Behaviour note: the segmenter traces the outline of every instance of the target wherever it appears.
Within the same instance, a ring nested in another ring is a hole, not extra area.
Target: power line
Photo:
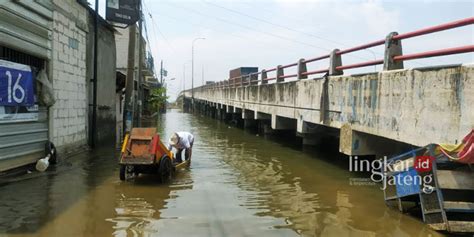
[[[176,8],[181,8],[199,15],[207,17],[210,17],[228,24],[236,25],[240,27],[248,29],[259,33],[268,35],[285,40],[297,43],[325,51],[325,53],[332,51],[333,50],[327,48],[318,46],[301,41],[297,40],[287,37],[268,32],[255,29],[251,27],[233,22],[225,19],[209,15],[203,13],[189,8],[175,5],[168,2],[167,3]],[[261,20],[268,24],[269,24],[296,32],[300,33],[303,31],[297,31],[292,29],[288,27],[278,25],[265,20]],[[367,58],[355,55],[349,54],[348,57],[356,58],[366,60],[372,60]],[[228,8],[222,7],[224,9],[240,14],[239,12]],[[260,20],[260,19],[244,13],[244,16]],[[375,53],[369,49],[364,49],[373,54],[375,60]],[[206,2],[206,3],[219,7],[221,6],[214,4]],[[311,34],[314,37],[321,38],[321,37]],[[309,33],[304,33],[307,34]]]
[[[147,22],[144,17],[143,21],[145,22],[144,26],[145,30],[145,36],[147,43],[148,41],[147,47],[150,52],[151,52],[151,41],[149,39],[147,27]]]
[[[168,2],[167,3],[176,8],[181,8],[199,15],[206,17],[210,17],[222,22],[224,22],[228,24],[234,25],[253,31],[263,34],[264,34],[277,38],[288,41],[315,48],[322,50],[324,50],[327,52],[332,50],[326,49],[328,48],[321,47],[304,42],[287,37],[268,32],[259,30],[256,29],[248,26],[237,23],[221,18],[205,14],[196,10],[181,6],[179,6],[175,5]]]
[[[154,18],[153,18],[151,13],[148,9],[148,7],[144,3],[147,13],[148,11],[148,16],[149,16],[152,22],[152,26],[155,34],[155,38],[157,38],[155,32],[158,31],[161,36],[169,47],[173,53],[176,53],[176,51],[172,45],[165,36],[159,29],[156,25],[155,21],[154,23]]]
[[[257,21],[263,22],[270,25],[284,29],[290,31],[297,33],[306,35],[315,38],[332,43],[336,45],[340,45],[348,47],[350,47],[349,45],[339,42],[323,37],[313,34],[312,33],[298,30],[285,26],[281,25],[268,21],[264,19],[258,18],[254,16],[232,9],[230,9],[220,5],[206,1],[207,0],[201,0],[205,3],[213,6],[219,8],[232,12],[236,14],[240,15],[253,19]],[[368,49],[364,49],[366,50],[374,54],[373,50]],[[368,60],[367,58],[364,58],[356,56],[357,58]]]
[[[339,42],[326,38],[312,34],[312,33],[296,30],[286,26],[279,25],[275,23],[267,21],[267,20],[255,17],[251,15],[246,14],[236,10],[227,8],[207,1],[205,0],[201,0],[207,4],[212,5],[219,8],[236,13],[237,14],[245,16],[253,19],[259,21],[278,27],[291,31],[298,33],[304,34],[312,37],[327,41],[335,44],[340,45],[347,47],[351,47],[353,46],[343,43]],[[380,56],[385,56],[381,53],[373,51],[375,50],[369,49],[364,49],[364,51],[370,52],[374,57],[375,60],[376,54]],[[360,59],[363,59],[368,60],[368,59],[353,55],[347,55],[349,56],[356,57]],[[426,65],[418,62],[414,62],[414,63],[422,66],[426,66]],[[262,10],[272,13],[272,12],[265,8]],[[246,2],[247,5],[251,7],[248,2]],[[263,9],[258,9],[261,10]],[[295,19],[297,18],[292,18]]]
[[[226,32],[219,30],[218,30],[215,28],[206,27],[202,25],[191,21],[187,21],[179,18],[170,16],[162,13],[157,14],[161,16],[162,16],[181,23],[185,22],[186,23],[195,26],[200,27],[204,29],[207,29],[219,32],[224,33],[227,35],[246,40],[252,40],[252,42],[256,42],[261,44],[262,45],[269,46],[268,41],[263,41],[258,39],[252,39],[235,34],[231,32]],[[284,48],[288,50],[292,50],[291,49],[285,46],[281,47],[280,45],[278,49]]]
[[[338,45],[343,45],[345,44],[329,39],[310,33],[304,31],[296,30],[292,28],[274,23],[266,20],[264,19],[258,18],[254,16],[232,9],[230,9],[220,5],[206,1],[207,0],[203,0],[201,1],[205,3],[213,6],[219,8],[232,12],[236,14],[240,15],[253,19],[257,21],[263,22],[267,24],[287,30],[297,33],[301,34],[305,34],[305,35],[332,43]]]

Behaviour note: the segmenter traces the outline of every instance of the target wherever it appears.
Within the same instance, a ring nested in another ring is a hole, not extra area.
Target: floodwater
[[[172,111],[168,113],[159,121],[157,126],[162,137],[167,137],[175,130],[188,130],[195,134],[193,161],[190,168],[179,171],[169,184],[158,184],[156,176],[141,176],[126,182],[121,182],[118,177],[117,154],[113,148],[100,148],[95,151],[74,156],[43,174],[33,173],[22,176],[17,181],[0,186],[0,236],[338,236],[438,236],[439,234],[430,230],[419,219],[406,215],[384,205],[382,193],[378,186],[350,186],[350,179],[365,176],[348,172],[343,157],[337,154],[323,153],[313,150],[304,150],[281,140],[267,139],[209,118]]]

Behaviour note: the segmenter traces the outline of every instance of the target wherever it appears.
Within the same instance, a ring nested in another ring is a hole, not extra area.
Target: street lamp
[[[188,60],[184,63],[183,64],[183,76],[181,84],[182,82],[182,90],[184,94],[185,89],[186,71],[186,65],[192,61],[193,60]]]
[[[201,40],[205,40],[205,38],[195,38],[192,42],[192,76],[191,74],[192,80],[192,89],[191,87],[192,91],[191,92],[192,96],[192,100],[193,112],[194,110],[194,43],[198,40],[203,39]]]

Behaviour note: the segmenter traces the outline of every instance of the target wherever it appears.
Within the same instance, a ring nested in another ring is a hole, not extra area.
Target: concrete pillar
[[[274,134],[275,131],[271,128],[271,122],[272,116],[269,114],[263,113],[256,111],[254,113],[254,119],[256,120],[257,124],[258,131],[264,135],[270,135]]]
[[[342,75],[343,73],[343,71],[341,70],[337,70],[336,67],[341,66],[342,66],[342,62],[341,55],[338,55],[337,52],[339,52],[339,49],[335,49],[331,52],[330,57],[330,62],[329,71],[329,75]]]
[[[279,116],[272,114],[271,124],[271,128],[277,130],[285,130],[296,129],[296,120]]]
[[[250,85],[258,85],[258,74],[251,74],[250,77]]]
[[[274,130],[271,127],[271,115],[269,114],[259,112],[255,111],[254,114],[254,118],[257,124],[258,133],[265,135],[270,135],[274,134]]]
[[[284,70],[282,67],[281,69],[282,65],[278,65],[276,69],[276,81],[277,83],[282,82],[284,82],[284,78],[281,77],[284,76]]]
[[[353,156],[358,155],[374,155],[378,158],[382,158],[384,156],[390,156],[395,155],[412,148],[412,146],[407,144],[374,135],[364,133],[356,131],[352,129],[350,124],[347,123],[342,126],[340,130],[340,134],[339,151],[344,154]]]
[[[386,37],[385,44],[384,65],[384,70],[388,70],[403,69],[403,61],[394,61],[393,58],[395,56],[401,55],[403,54],[401,40],[393,40],[394,35],[395,36],[399,34],[396,32],[392,32]]]
[[[255,128],[257,123],[257,120],[255,120],[254,115],[255,114],[254,111],[243,109],[242,114],[242,119],[244,119],[244,129],[253,128]]]
[[[225,120],[226,118],[227,111],[225,110],[227,110],[227,106],[223,104],[221,104],[220,113],[220,120]]]
[[[266,80],[268,77],[267,78],[267,74],[266,70],[262,70],[261,75],[261,80],[262,80],[261,84],[268,84],[268,81]]]
[[[233,106],[227,105],[226,106],[226,113],[233,113],[234,111],[234,110]]]
[[[329,94],[328,89],[329,79],[327,75],[324,76],[324,81],[321,88],[320,99],[320,123],[326,125],[328,124],[328,120],[329,102]]]
[[[231,113],[230,116],[230,121],[229,119],[230,124],[232,124],[234,126],[239,127],[243,127],[243,121],[244,121],[241,117],[241,113]]]
[[[339,152],[352,156],[371,155],[376,155],[381,154],[380,148],[381,150],[383,145],[379,143],[380,139],[374,138],[376,137],[371,135],[356,131],[352,129],[350,124],[345,124],[340,128],[340,133]]]
[[[297,133],[301,134],[314,133],[315,133],[316,129],[316,125],[317,126],[319,125],[313,124],[312,125],[307,122],[303,121],[302,119],[298,119],[297,122],[297,127],[296,129]]]
[[[301,59],[298,61],[297,70],[297,79],[299,80],[303,79],[307,79],[308,77],[309,76],[305,75],[302,74],[307,72],[307,67],[305,61],[305,59]]]
[[[323,130],[322,132],[321,126],[316,124],[311,124],[300,119],[298,119],[297,122],[297,126],[296,130],[297,132],[297,136],[302,137],[302,141],[303,145],[318,145],[320,144],[322,140],[324,135],[325,135]]]

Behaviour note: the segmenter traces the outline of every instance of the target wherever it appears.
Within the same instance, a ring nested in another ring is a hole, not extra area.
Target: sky
[[[163,59],[164,68],[168,71],[168,93],[172,102],[183,88],[191,89],[191,75],[192,41],[197,38],[206,38],[194,42],[194,86],[199,86],[205,81],[221,81],[229,78],[229,70],[244,66],[255,66],[261,70],[292,63],[302,58],[311,58],[327,54],[334,49],[345,49],[385,38],[391,32],[405,33],[419,29],[474,16],[474,1],[402,1],[380,1],[274,0],[245,1],[241,0],[192,0],[144,0],[143,9],[149,47],[155,59],[156,69]],[[472,25],[401,41],[404,54],[422,52],[433,50],[474,44],[474,27]],[[474,63],[474,53],[408,61],[405,62],[405,68],[422,67],[436,65],[464,63]],[[383,47],[375,47],[370,49],[341,56],[343,64],[359,63],[376,59],[383,59]],[[372,66],[360,69],[346,70],[344,74],[380,71],[382,66]],[[308,70],[327,69],[328,61],[307,64]],[[99,12],[105,16],[105,0],[99,0]],[[88,0],[93,5],[95,0]]]

